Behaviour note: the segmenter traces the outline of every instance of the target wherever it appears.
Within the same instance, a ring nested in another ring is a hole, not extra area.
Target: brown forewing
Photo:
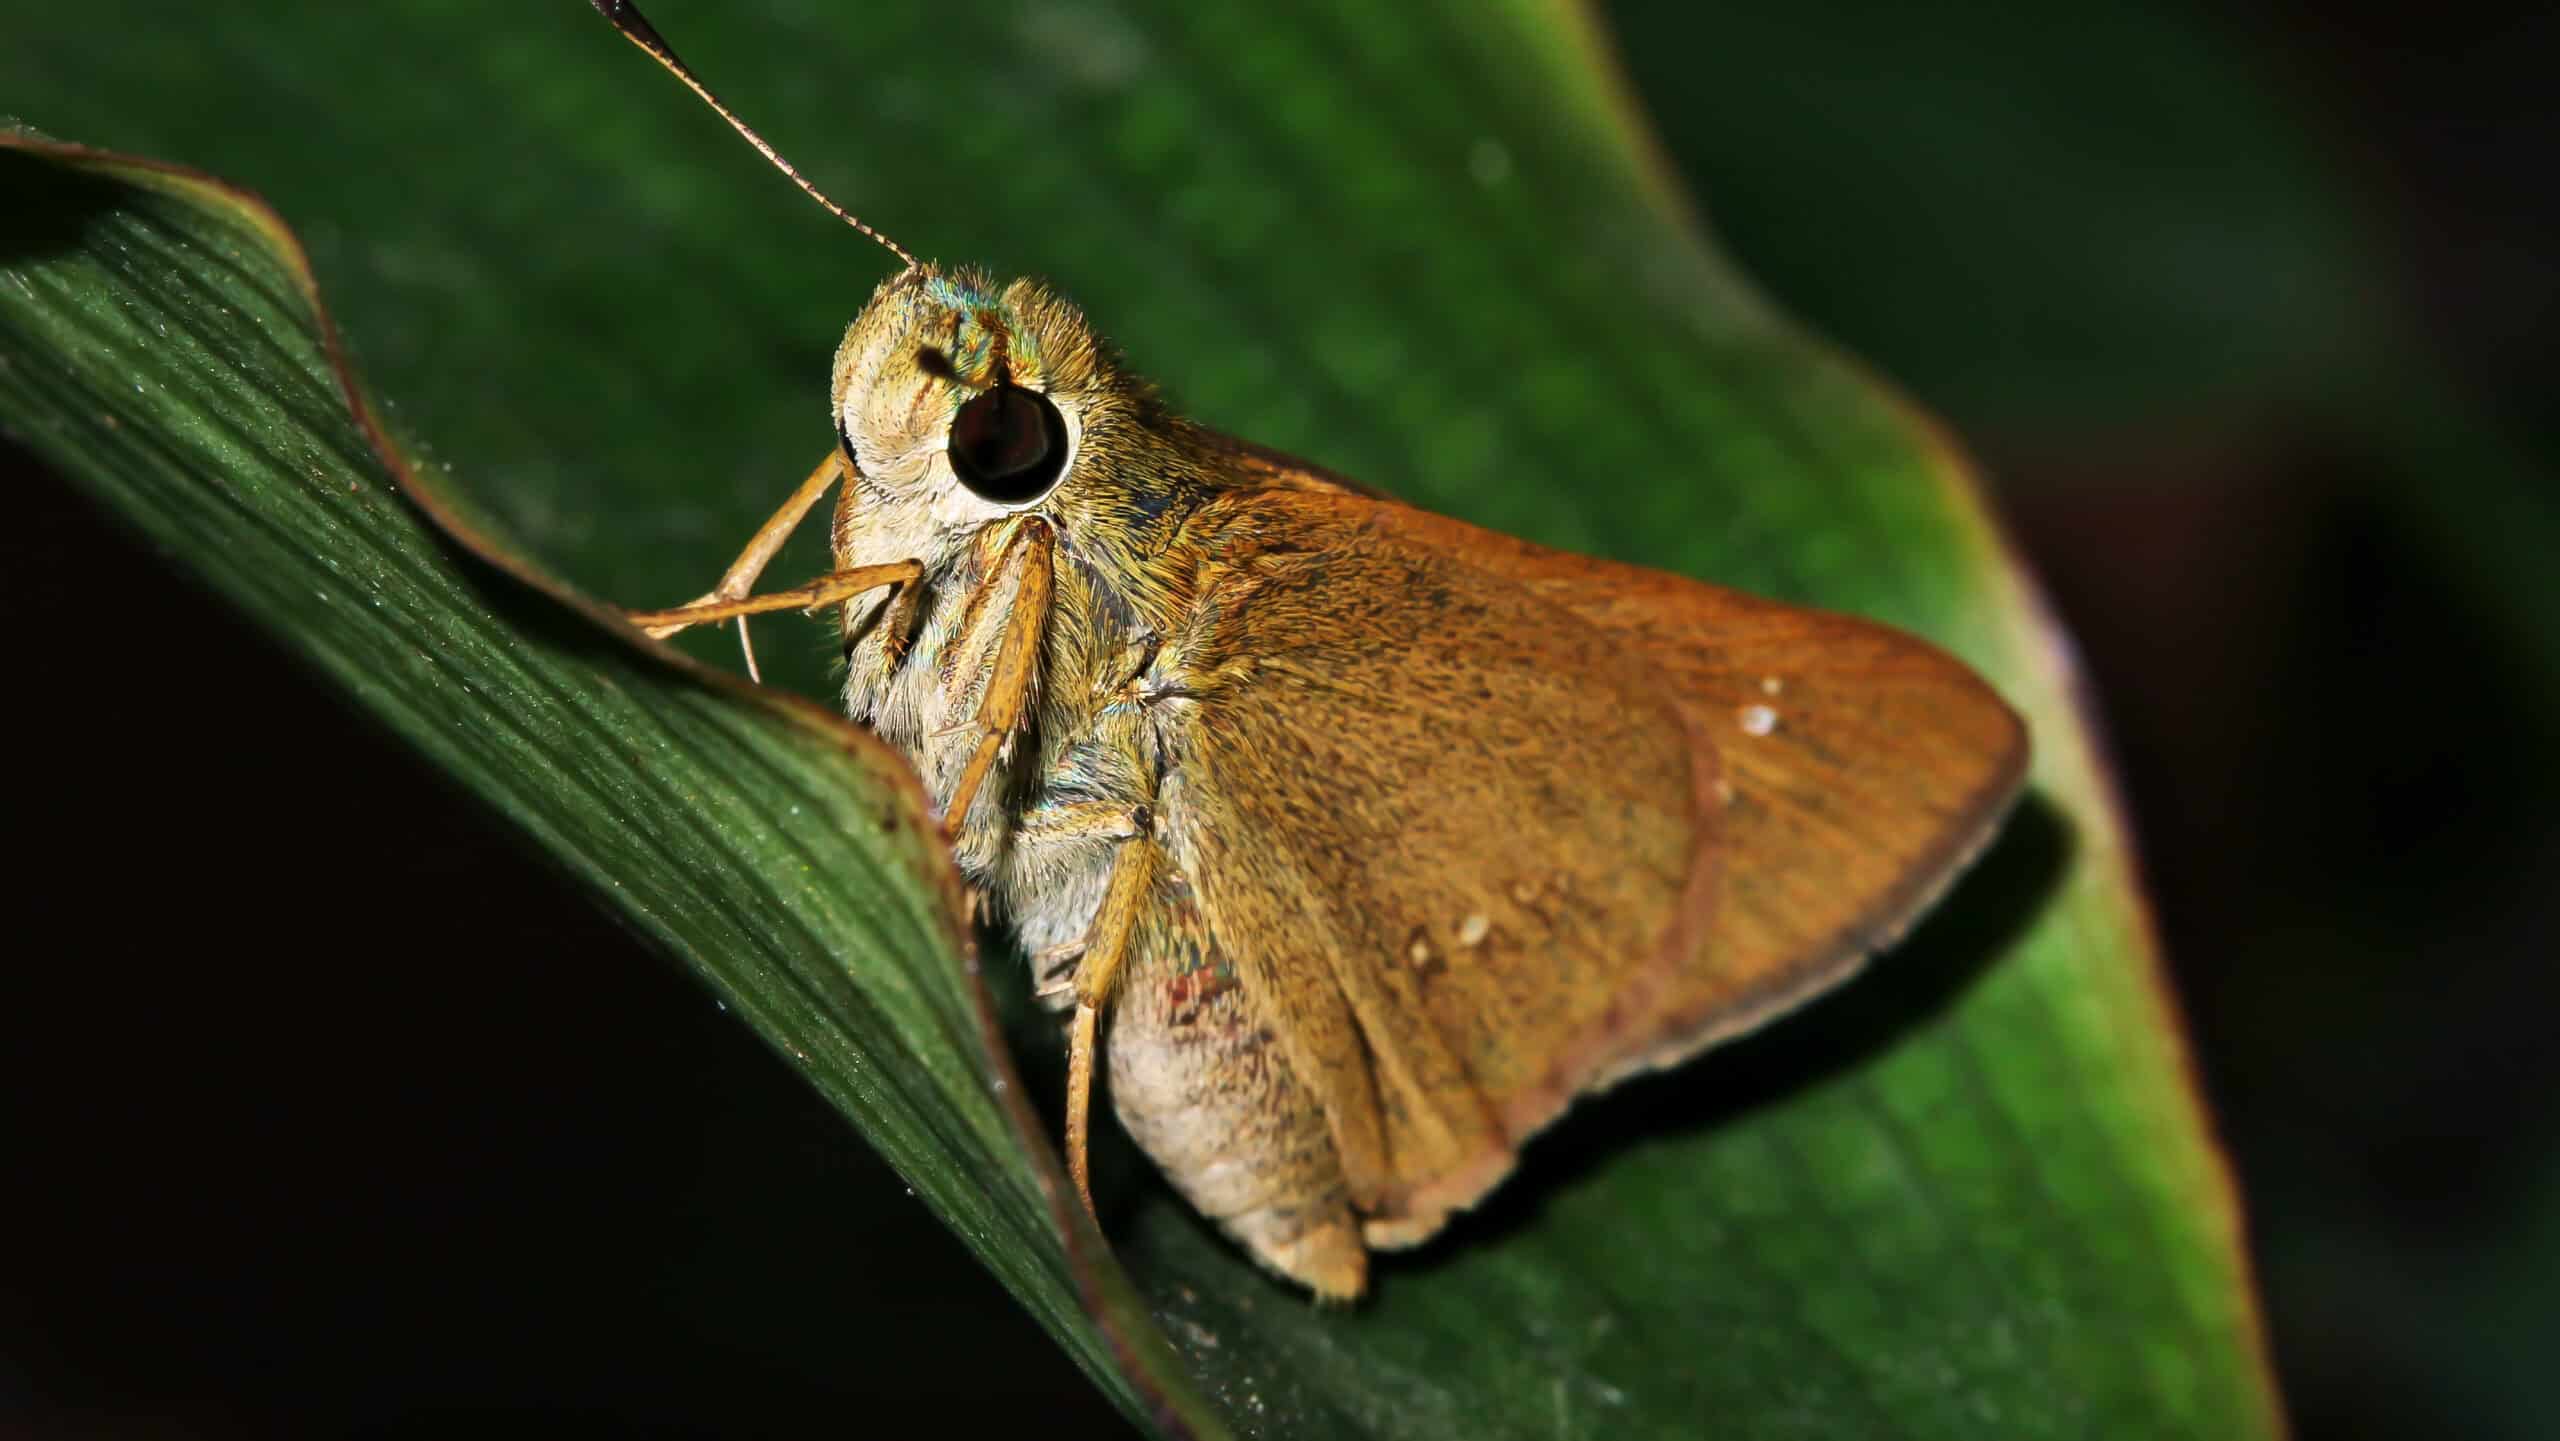
[[[1594,1035],[1566,1067],[1593,1090],[1634,1071],[1665,1066],[1771,1018],[1834,983],[1904,932],[1990,839],[2024,779],[2029,743],[2023,719],[1973,670],[1916,636],[1862,619],[1770,600],[1668,574],[1546,549],[1400,506],[1390,523],[1414,544],[1462,550],[1474,564],[1514,582],[1637,654],[1684,717],[1698,745],[1716,757],[1720,852],[1710,934],[1702,951],[1672,976],[1641,1025]]]
[[[1321,1098],[1372,1245],[1416,1240],[1507,1172],[1516,1141],[1556,1111],[1584,1078],[1558,1069],[1592,1035],[1625,1032],[1659,976],[1694,949],[1712,883],[1713,763],[1641,665],[1605,634],[1450,550],[1412,544],[1392,524],[1399,508],[1344,495],[1262,491],[1218,501],[1194,521],[1193,535],[1216,561],[1191,626],[1165,645],[1181,686],[1199,694],[1178,737],[1165,807],[1165,841],[1197,889],[1210,925],[1288,1046],[1296,1070]]]
[[[1370,1245],[1418,1242],[1507,1174],[1517,1145],[1580,1094],[1757,1024],[1834,982],[1900,929],[1979,845],[2020,776],[2025,736],[2014,714],[1972,673],[1923,642],[1884,628],[1629,567],[1550,551],[1392,503],[1336,491],[1315,483],[1225,497],[1196,517],[1194,535],[1215,560],[1192,625],[1166,642],[1164,674],[1196,697],[1176,726],[1163,832],[1218,938],[1324,1110]]]

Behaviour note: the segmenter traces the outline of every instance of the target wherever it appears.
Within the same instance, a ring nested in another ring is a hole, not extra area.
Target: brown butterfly
[[[1580,1097],[1760,1025],[1839,981],[1900,934],[1987,840],[2021,780],[2027,748],[2022,721],[1977,675],[1925,642],[1885,627],[1514,540],[1425,512],[1171,414],[1068,304],[1040,286],[925,265],[824,198],[702,87],[628,3],[593,3],[815,197],[905,261],[850,326],[833,365],[838,442],[708,596],[632,619],[657,634],[782,609],[842,605],[846,709],[911,759],[942,808],[959,868],[1035,959],[1041,997],[1071,1012],[1068,1159],[1084,1190],[1086,1119],[1097,1052],[1123,1125],[1181,1191],[1268,1266],[1333,1299],[1363,1291],[1369,1249],[1416,1245],[1509,1174],[1521,1144]],[[833,574],[789,592],[748,594],[785,537],[836,486]]]

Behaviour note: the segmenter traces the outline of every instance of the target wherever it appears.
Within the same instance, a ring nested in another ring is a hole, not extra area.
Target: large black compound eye
[[[948,453],[955,475],[976,495],[999,504],[1019,504],[1039,498],[1056,483],[1069,456],[1069,441],[1063,417],[1044,394],[1014,386],[1001,385],[962,404],[955,417],[948,437]]]

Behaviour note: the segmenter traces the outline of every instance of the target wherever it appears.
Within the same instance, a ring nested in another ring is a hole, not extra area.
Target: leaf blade
[[[797,700],[754,692],[717,673],[672,666],[612,631],[486,574],[475,581],[391,489],[433,511],[435,490],[343,402],[311,279],[281,225],[249,196],[150,163],[0,134],[0,163],[32,212],[85,217],[78,238],[4,235],[7,291],[0,304],[0,387],[13,428],[198,567],[219,591],[291,637],[312,660],[701,974],[914,1182],[918,1192],[1135,1415],[1196,1413],[1181,1424],[1215,1435],[1176,1374],[1149,1382],[1151,1337],[1142,1317],[1113,1332],[1118,1278],[1069,1274],[1077,1254],[1059,1242],[1059,1183],[992,1035],[982,993],[955,983],[964,961],[956,889],[911,776],[876,742]]]
[[[1015,35],[942,120],[940,156],[897,156],[872,141],[946,74],[821,95],[760,95],[751,112],[776,138],[818,133],[857,106],[849,154],[865,214],[920,213],[965,253],[1033,260],[1063,277],[1195,413],[1489,524],[1921,626],[1999,676],[2036,722],[2049,835],[1998,855],[1943,918],[1846,995],[1752,1046],[1574,1117],[1496,1204],[1443,1246],[1387,1268],[1376,1306],[1349,1317],[1305,1313],[1145,1184],[1113,1229],[1175,1337],[1239,1426],[1284,1432],[1542,1429],[1611,1417],[1609,1387],[1665,1426],[1703,1406],[1764,1424],[1953,1434],[1986,1400],[2058,1432],[2157,1394],[2155,1418],[2272,1430],[2235,1231],[2162,1002],[2118,829],[2068,698],[2069,674],[1945,448],[1866,378],[1796,338],[1719,265],[1625,154],[1629,136],[1546,12],[1527,6],[1456,39],[1446,17],[1253,19],[1211,7],[1115,12],[1164,72],[1205,77],[1242,55],[1236,95],[1208,83],[1059,86]],[[791,260],[806,221],[707,126],[614,46],[587,33],[531,41],[567,92],[647,112],[640,143],[533,119],[566,172],[611,171],[629,194],[683,190],[695,203],[657,207],[604,282],[533,272],[495,282],[505,301],[460,296],[467,331],[544,296],[548,365],[585,377],[649,354],[674,372],[625,386],[642,404],[564,381],[554,415],[429,368],[417,343],[373,341],[462,455],[565,454],[471,481],[543,555],[612,596],[664,599],[670,570],[713,568],[817,445],[812,358],[751,349],[759,326],[824,344],[798,302],[831,280],[831,259]],[[1705,1298],[1636,1296],[1601,1337],[1480,1322],[1598,1304],[1569,1283],[1616,1258],[1595,1236],[1664,1235]],[[886,6],[851,36],[780,14],[658,16],[706,69],[761,36],[906,55],[930,36],[921,12]],[[2147,1268],[2143,1249],[2076,1246],[2028,1225],[2041,1206],[2063,1216],[2140,1218],[2173,1264]],[[2154,1312],[2204,1360],[2182,1379],[2177,1345],[2125,1367],[2080,1334]],[[920,203],[945,169],[1003,156],[1012,202],[964,213]],[[614,286],[673,262],[735,314],[660,291],[646,314],[597,315]],[[1450,103],[1396,93],[1379,79],[1445,39],[1463,57]],[[438,265],[475,246],[389,194],[359,192]],[[2040,1189],[2006,1183],[1995,1163],[2036,1141],[2070,1164]],[[399,334],[401,287],[372,286],[359,333]],[[1860,1269],[1898,1280],[1899,1321],[1861,1294]],[[647,415],[645,397],[673,387],[704,414]],[[2085,1081],[2108,1103],[2086,1116],[2055,1103]],[[1525,133],[1504,124],[1527,98],[1554,123]],[[1824,1217],[1845,1196],[1876,1236]],[[1077,224],[1025,226],[1073,198]],[[739,456],[706,486],[688,466]],[[1421,234],[1387,215],[1434,215]]]

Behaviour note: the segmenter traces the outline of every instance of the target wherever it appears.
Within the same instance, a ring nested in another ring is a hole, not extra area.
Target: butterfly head
[[[957,526],[1043,506],[1078,472],[1078,459],[1112,428],[1129,404],[1128,388],[1076,310],[1034,282],[1020,279],[999,287],[977,273],[918,265],[887,279],[847,332],[835,358],[832,392],[835,423],[846,451],[870,491],[909,503],[922,502]]]

